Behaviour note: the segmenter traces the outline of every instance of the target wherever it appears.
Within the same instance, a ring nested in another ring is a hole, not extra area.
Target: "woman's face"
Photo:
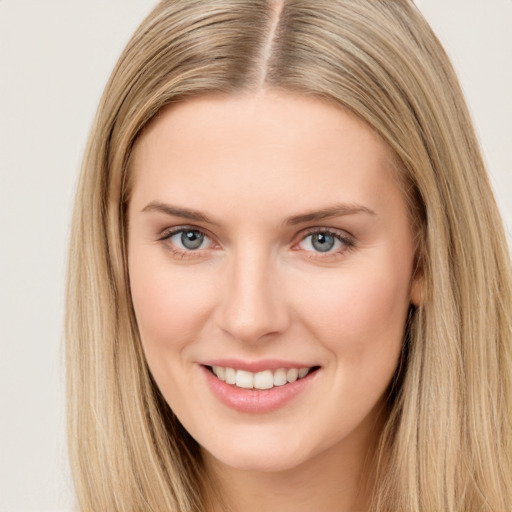
[[[179,420],[203,448],[205,456],[233,468],[274,471],[293,468],[325,453],[355,451],[363,457],[400,353],[408,307],[419,291],[412,279],[413,243],[404,199],[396,181],[389,151],[377,135],[353,115],[318,99],[286,93],[268,92],[234,97],[209,96],[189,100],[163,111],[138,141],[133,159],[133,193],[129,207],[129,271],[132,297],[145,355],[154,379]]]

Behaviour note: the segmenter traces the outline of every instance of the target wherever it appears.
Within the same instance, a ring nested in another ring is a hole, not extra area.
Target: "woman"
[[[460,88],[445,53],[414,5],[406,0],[334,1],[173,0],[161,2],[136,32],[118,62],[101,101],[84,162],[75,210],[68,287],[68,388],[70,452],[78,498],[82,510],[299,510],[502,511],[512,509],[511,462],[511,288],[510,261],[501,223]]]

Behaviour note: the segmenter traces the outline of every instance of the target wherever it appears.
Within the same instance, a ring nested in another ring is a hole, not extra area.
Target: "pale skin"
[[[420,284],[413,276],[414,248],[407,210],[388,148],[370,128],[347,111],[317,99],[284,92],[264,91],[236,96],[209,96],[188,100],[163,111],[137,142],[132,164],[133,188],[129,208],[128,258],[132,298],[146,358],[155,381],[180,421],[201,446],[206,471],[213,479],[225,504],[213,503],[212,510],[298,512],[315,510],[343,512],[365,510],[367,493],[360,490],[371,483],[371,453],[381,425],[385,394],[398,362],[408,309],[419,302]],[[291,360],[316,370],[301,393],[274,411],[258,413],[235,410],[218,400],[205,381],[205,362],[223,357],[252,363],[268,359]]]

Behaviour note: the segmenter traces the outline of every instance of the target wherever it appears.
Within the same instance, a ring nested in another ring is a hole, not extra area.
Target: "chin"
[[[214,464],[219,464],[238,471],[257,472],[283,472],[297,468],[304,463],[314,455],[314,450],[303,442],[298,442],[289,436],[285,439],[281,436],[275,436],[270,439],[262,435],[245,437],[239,436],[228,442],[224,441],[210,447],[202,448],[203,456]]]
[[[292,453],[283,453],[275,452],[271,453],[266,450],[259,453],[249,452],[244,450],[237,452],[217,454],[209,453],[209,456],[214,458],[217,463],[237,471],[271,473],[285,472],[297,468],[305,460]]]

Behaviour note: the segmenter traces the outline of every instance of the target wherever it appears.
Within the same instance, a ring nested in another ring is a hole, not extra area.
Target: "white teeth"
[[[235,385],[240,388],[265,390],[277,386],[282,386],[288,383],[292,383],[299,379],[303,378],[309,373],[310,369],[306,367],[300,368],[288,368],[290,369],[281,368],[274,370],[266,370],[255,373],[243,370],[238,370],[228,367],[212,366],[212,370],[219,380],[224,381],[228,384]]]
[[[276,370],[274,374],[274,386],[281,386],[287,383],[286,374],[286,370],[283,368],[279,368],[281,369]]]
[[[236,386],[238,387],[250,389],[253,388],[254,379],[254,375],[252,372],[241,370],[237,370],[236,373]]]
[[[235,384],[236,382],[236,371],[232,368],[226,368],[225,371],[225,382],[229,384]]]
[[[254,375],[254,388],[259,389],[271,389],[274,385],[274,378],[270,370],[264,370],[266,371],[259,372]]]
[[[298,369],[294,368],[292,368],[287,371],[287,381],[291,383],[296,381],[298,377]]]
[[[309,371],[309,368],[302,368],[298,370],[298,377],[301,378],[305,377]]]
[[[223,367],[218,366],[214,366],[213,369],[213,371],[218,378],[223,381],[227,380],[226,379],[226,369]]]

